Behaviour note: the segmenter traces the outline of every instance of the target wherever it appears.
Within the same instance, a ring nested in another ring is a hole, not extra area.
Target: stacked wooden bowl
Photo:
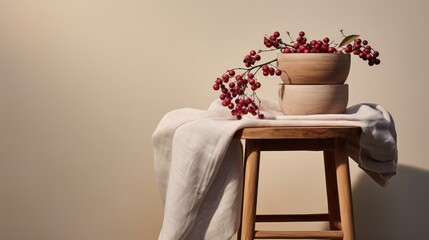
[[[283,83],[279,88],[279,102],[282,110],[285,115],[333,114],[343,113],[347,106],[348,100],[348,85],[344,84],[348,76],[350,69],[350,54],[322,53],[279,53],[277,59],[278,68],[283,71],[281,77]]]

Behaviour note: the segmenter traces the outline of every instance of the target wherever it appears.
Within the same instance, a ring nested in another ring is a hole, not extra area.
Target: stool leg
[[[340,222],[341,224],[340,215],[339,205],[338,192],[335,161],[335,155],[334,151],[325,150],[324,153],[325,177],[327,197],[328,208],[330,228],[332,230],[336,230],[341,229]]]
[[[353,206],[352,202],[351,189],[349,167],[346,142],[344,139],[336,139],[335,150],[335,160],[338,190],[339,203],[340,207],[341,222],[342,230],[344,235],[343,240],[355,240],[354,226],[353,215]]]
[[[246,140],[246,146],[245,169],[245,175],[243,197],[242,224],[241,222],[241,240],[253,240],[255,232],[256,205],[257,201],[258,179],[259,170],[260,154],[260,140]]]

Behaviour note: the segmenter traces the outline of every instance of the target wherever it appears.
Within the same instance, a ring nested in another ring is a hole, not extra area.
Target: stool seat
[[[347,149],[347,143],[358,143],[361,135],[361,129],[357,127],[321,127],[252,127],[239,130],[235,133],[234,138],[239,139],[244,139],[246,143],[244,165],[244,181],[241,224],[237,236],[239,240],[262,239],[332,239],[355,240],[353,216],[353,210]],[[325,170],[325,175],[328,205],[328,214],[288,214],[266,215],[257,215],[256,212],[260,156],[260,151],[323,151]],[[330,230],[320,231],[255,231],[255,222],[305,222],[308,221],[329,221]]]

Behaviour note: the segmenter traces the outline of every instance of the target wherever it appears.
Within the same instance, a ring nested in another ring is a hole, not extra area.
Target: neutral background
[[[394,115],[399,138],[399,173],[386,189],[379,187],[352,163],[352,175],[357,234],[360,239],[371,240],[423,239],[429,235],[427,220],[429,216],[429,163],[427,155],[428,117],[428,40],[429,4],[426,0],[407,1],[391,0],[368,1],[259,1],[253,0],[231,1],[81,0],[0,0],[0,239],[11,240],[118,240],[156,239],[161,226],[163,209],[156,186],[153,165],[151,135],[164,114],[171,110],[184,107],[205,108],[218,96],[211,88],[213,81],[227,69],[240,66],[243,57],[249,50],[262,48],[262,37],[277,30],[283,33],[288,30],[295,35],[301,30],[306,31],[309,38],[337,37],[341,28],[347,33],[361,33],[381,54],[382,65],[371,68],[358,59],[353,59],[351,72],[347,81],[350,86],[350,105],[363,102],[380,103]],[[324,211],[325,207],[323,178],[321,161],[307,159],[322,156],[317,153],[295,153],[286,161],[275,154],[265,154],[261,172],[261,194],[258,212]],[[265,79],[259,96],[275,98],[279,80],[275,78]]]

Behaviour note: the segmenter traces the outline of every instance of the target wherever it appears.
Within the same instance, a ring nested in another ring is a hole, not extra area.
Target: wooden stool
[[[246,240],[255,239],[334,239],[355,240],[354,232],[353,211],[347,150],[347,140],[357,143],[360,137],[361,129],[356,127],[256,127],[254,128],[245,128],[236,132],[233,138],[246,139],[245,157],[244,164],[245,168],[241,226],[238,232],[238,239]],[[257,196],[260,155],[260,151],[295,151],[293,150],[324,151],[324,158],[327,196],[328,204],[328,214],[300,214],[278,215],[256,215]],[[321,231],[255,231],[255,222],[302,222],[305,221],[329,221],[331,230]]]

